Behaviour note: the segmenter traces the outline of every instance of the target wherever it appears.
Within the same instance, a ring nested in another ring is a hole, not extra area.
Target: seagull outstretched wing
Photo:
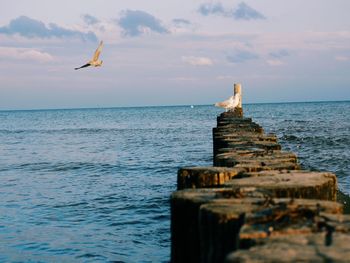
[[[92,61],[97,61],[99,58],[99,56],[102,50],[103,42],[104,41],[101,41],[93,56]]]
[[[75,70],[76,70],[90,66],[92,65],[89,63],[86,64],[80,67],[75,68]]]

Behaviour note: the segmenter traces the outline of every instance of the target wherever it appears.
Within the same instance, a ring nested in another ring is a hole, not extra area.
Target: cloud
[[[209,66],[213,65],[213,63],[211,59],[206,57],[202,57],[188,56],[183,56],[182,59],[184,62],[194,66]]]
[[[23,60],[28,60],[42,62],[49,62],[53,60],[53,56],[52,56],[48,53],[39,51],[35,49],[21,48],[1,47],[0,48],[0,58],[8,59]]]
[[[176,18],[171,20],[171,24],[169,25],[168,29],[172,34],[183,33],[192,33],[196,30],[195,29],[197,26],[190,21],[186,19],[178,18]]]
[[[123,12],[122,17],[118,21],[119,26],[124,30],[124,35],[127,36],[133,36],[131,37],[139,36],[143,34],[148,31],[153,31],[161,34],[165,34],[170,32],[163,26],[162,27],[161,21],[156,18],[150,14],[143,11],[135,10],[127,10]]]
[[[270,52],[269,55],[271,57],[277,59],[285,57],[290,55],[288,51],[284,49],[280,49],[282,50],[279,50],[275,52]]]
[[[229,17],[234,19],[237,20],[249,20],[266,19],[266,17],[262,14],[256,10],[246,4],[247,3],[241,2],[238,6],[238,7],[234,9],[226,8],[220,3],[216,3],[208,3],[200,5],[199,9],[198,10],[199,13],[205,16],[212,15],[217,15],[225,17]]]
[[[235,53],[227,56],[227,60],[231,63],[241,63],[245,62],[249,60],[254,60],[259,58],[259,56],[255,53],[249,51],[241,50],[237,50]]]
[[[230,10],[225,9],[221,3],[206,3],[199,6],[198,12],[203,15],[206,16],[214,14],[218,15],[222,15],[226,16],[229,12],[230,14]]]
[[[51,22],[48,27],[42,22],[25,16],[21,16],[17,18],[12,20],[7,26],[0,27],[0,34],[13,35],[17,34],[27,38],[49,38],[53,37],[62,38],[79,38],[85,41],[97,41],[96,35],[91,31],[86,33],[80,31],[67,29],[59,26]]]
[[[285,49],[281,49],[276,51],[275,51],[268,54],[270,58],[266,60],[267,64],[271,66],[281,66],[285,64],[281,59],[286,58],[284,57],[290,56],[290,53]]]
[[[83,16],[82,14],[82,17],[84,21],[87,25],[92,25],[96,24],[100,22],[100,20],[93,16],[88,14],[84,14]]]
[[[190,25],[191,23],[189,20],[177,18],[178,19],[173,19],[172,22],[177,25]]]
[[[260,13],[256,10],[249,6],[243,2],[241,2],[236,10],[234,10],[232,14],[235,19],[238,20],[253,20],[262,19],[266,19],[265,16]]]

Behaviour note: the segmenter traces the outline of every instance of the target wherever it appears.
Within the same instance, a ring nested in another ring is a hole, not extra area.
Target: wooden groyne
[[[336,176],[329,172],[312,172],[301,169],[296,153],[284,151],[274,134],[266,134],[261,126],[249,118],[244,118],[241,105],[232,111],[224,112],[217,117],[217,127],[213,128],[213,167],[185,167],[178,170],[177,189],[171,196],[171,262],[293,262],[297,261],[314,262],[336,262],[350,260],[350,217],[343,214],[343,205],[336,202],[337,186]],[[235,93],[241,92],[240,85],[235,85]]]

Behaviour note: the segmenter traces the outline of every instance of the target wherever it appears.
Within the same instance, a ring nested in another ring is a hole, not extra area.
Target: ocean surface
[[[0,111],[0,262],[167,262],[170,258],[170,219],[169,196],[176,188],[177,168],[184,166],[212,165],[212,142],[211,133],[221,109],[210,106],[180,106],[176,107],[156,107],[21,111]],[[298,155],[303,168],[337,173],[340,189],[350,195],[350,102],[319,102],[312,103],[256,104],[244,105],[244,114],[263,126],[265,131],[277,134],[284,150],[295,151]]]

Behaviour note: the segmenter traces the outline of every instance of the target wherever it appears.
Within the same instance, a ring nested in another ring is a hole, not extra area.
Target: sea
[[[7,111],[0,111],[0,262],[170,262],[170,216],[169,197],[176,188],[177,169],[184,166],[203,166],[212,165],[212,129],[216,124],[216,117],[222,110],[212,106],[187,106],[82,109]],[[243,104],[244,115],[262,126],[266,133],[276,133],[283,150],[296,152],[304,169],[334,172],[337,176],[340,190],[346,195],[350,195],[350,101],[338,102],[279,103],[269,104]]]

